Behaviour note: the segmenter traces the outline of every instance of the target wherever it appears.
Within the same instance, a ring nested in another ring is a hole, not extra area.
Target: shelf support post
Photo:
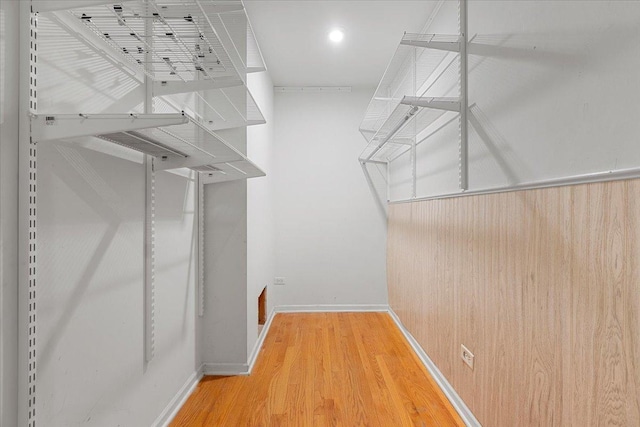
[[[145,314],[144,323],[145,340],[144,345],[145,363],[149,363],[153,359],[155,351],[155,227],[155,181],[154,158],[145,154],[145,202],[144,257],[144,310]],[[149,41],[145,53],[145,62],[146,72],[144,78],[145,93],[144,108],[145,114],[153,114],[153,81],[149,75],[153,70],[151,65],[153,57],[151,52],[153,40],[153,20],[147,19],[145,23],[145,34]],[[145,4],[149,9],[149,0],[145,0]]]
[[[468,109],[468,57],[467,53],[468,35],[467,0],[459,0],[459,6],[460,44],[460,137],[459,160],[459,186],[461,191],[465,191],[469,188],[468,177],[469,170],[468,159],[468,121],[467,117]]]
[[[154,157],[146,155],[144,163],[145,169],[145,201],[144,256],[144,308],[145,316],[144,320],[145,338],[144,346],[145,352],[145,362],[148,363],[153,359],[155,343],[155,291],[154,286],[155,236],[154,230],[155,226],[155,186]]]
[[[412,134],[413,136],[411,140],[411,157],[412,179],[411,197],[415,199],[417,192],[417,146],[416,142],[417,136],[415,130]],[[413,95],[417,97],[417,51],[416,53],[417,48],[413,46],[413,59],[412,57],[413,65]],[[416,128],[416,123],[414,119],[410,125],[414,125],[414,131]]]
[[[198,314],[201,318],[204,314],[205,308],[204,292],[205,294],[204,283],[204,258],[205,254],[204,235],[205,227],[204,214],[204,205],[205,201],[204,190],[204,183],[200,172],[195,172],[196,176],[196,201],[198,244],[198,259],[197,266],[198,280],[197,287],[198,291],[197,294],[198,302],[197,300]]]
[[[205,310],[205,276],[204,272],[205,258],[205,206],[204,208],[205,201],[204,180],[202,174],[196,170],[195,174],[196,178],[196,207],[197,245],[197,299],[196,304],[198,316],[203,318]],[[196,97],[196,110],[200,115],[203,111],[205,102],[202,97]],[[202,77],[202,73],[198,71],[198,80],[194,81],[200,84],[203,82]]]
[[[36,257],[37,243],[36,215],[37,183],[37,149],[36,142],[31,136],[31,115],[37,112],[37,81],[38,51],[37,47],[38,17],[33,11],[31,0],[19,3],[20,28],[19,33],[20,55],[19,59],[20,75],[19,101],[18,170],[18,294],[18,422],[20,426],[36,427],[36,367],[37,357],[36,353],[37,323],[36,301],[37,267]]]

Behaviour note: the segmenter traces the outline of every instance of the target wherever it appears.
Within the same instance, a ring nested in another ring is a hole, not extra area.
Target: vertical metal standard
[[[145,156],[145,219],[144,242],[144,307],[145,317],[144,321],[145,339],[144,347],[145,353],[145,361],[149,362],[154,358],[155,342],[155,296],[154,279],[155,243],[154,226],[155,228],[155,189],[154,158],[151,156]]]
[[[386,200],[388,204],[391,200],[391,170],[390,172],[391,166],[391,162],[387,162],[386,165],[386,193],[387,195]]]
[[[155,350],[155,254],[155,181],[154,160],[153,156],[145,155],[145,219],[144,242],[144,311],[145,315],[144,322],[145,343],[144,344],[145,362],[149,362],[153,359]],[[153,114],[153,81],[150,76],[153,71],[151,64],[152,58],[153,20],[149,18],[145,20],[145,35],[148,41],[145,52],[145,63],[146,71],[144,79],[145,91],[144,114]],[[146,15],[152,16],[151,12]],[[147,8],[150,8],[147,1]]]
[[[197,300],[196,304],[198,316],[204,316],[205,308],[205,275],[204,271],[205,267],[205,239],[204,235],[205,231],[205,208],[204,181],[200,172],[196,172],[196,204],[197,226],[197,242],[198,246],[197,251],[198,256],[197,261]],[[195,101],[195,108],[198,114],[204,116],[203,112],[207,106],[212,107],[204,98],[204,96],[198,96]],[[197,71],[197,80],[203,80],[203,71]],[[202,127],[198,127],[198,138],[202,138]],[[215,109],[213,110],[219,115]]]
[[[20,102],[19,147],[19,231],[18,254],[19,262],[18,283],[19,289],[18,326],[19,330],[18,367],[19,371],[18,400],[18,417],[21,426],[36,427],[36,359],[37,355],[36,338],[36,289],[37,279],[36,246],[37,232],[36,228],[37,162],[37,151],[36,142],[31,139],[30,115],[37,112],[37,46],[38,16],[32,12],[30,0],[20,3],[20,47],[21,51],[20,62]]]
[[[205,291],[204,286],[204,254],[205,250],[204,243],[204,233],[205,229],[204,214],[204,184],[199,172],[196,172],[197,199],[196,204],[197,211],[198,255],[198,262],[197,266],[198,276],[198,316],[204,316],[205,304],[204,295]]]
[[[468,33],[467,6],[467,0],[460,0],[459,5],[460,48],[460,136],[459,159],[459,186],[462,191],[468,190],[468,174],[469,170],[468,159],[468,122],[467,118],[468,108],[468,59],[467,55]]]
[[[415,131],[417,127],[416,121],[413,119],[414,132],[411,133],[414,135],[411,141],[411,157],[412,179],[412,184],[411,197],[415,199],[417,192],[417,172],[416,168],[417,160],[417,144],[416,142],[417,136]],[[417,48],[413,47],[413,91],[412,95],[417,97]]]

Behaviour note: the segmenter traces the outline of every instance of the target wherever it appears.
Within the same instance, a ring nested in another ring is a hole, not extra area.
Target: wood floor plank
[[[252,375],[241,377],[204,377],[170,425],[174,427],[209,426],[247,426],[251,427],[272,426],[463,426],[463,423],[411,349],[387,313],[292,313],[276,315],[255,366]]]

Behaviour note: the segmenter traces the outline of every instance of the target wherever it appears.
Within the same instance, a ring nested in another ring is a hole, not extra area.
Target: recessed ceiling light
[[[340,43],[343,40],[344,36],[344,32],[340,29],[333,29],[329,34],[329,38],[332,42],[336,43]]]

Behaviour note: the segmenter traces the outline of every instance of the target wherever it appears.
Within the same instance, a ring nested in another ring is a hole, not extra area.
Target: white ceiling
[[[322,1],[296,0],[273,1],[269,0],[244,0],[245,6],[267,65],[275,86],[376,86],[395,50],[404,32],[419,32],[425,24],[438,1],[370,0],[326,0]],[[343,28],[346,36],[341,44],[335,45],[328,40],[328,32],[335,27]]]

